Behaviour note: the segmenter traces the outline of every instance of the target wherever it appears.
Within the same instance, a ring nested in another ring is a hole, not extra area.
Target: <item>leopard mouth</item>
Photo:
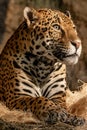
[[[73,53],[75,54],[65,55],[64,59],[65,58],[69,58],[70,56],[70,58],[73,57],[74,58],[75,57],[79,57],[77,53]]]
[[[79,55],[75,53],[74,54],[65,56],[64,58],[63,56],[63,60],[61,61],[63,61],[67,64],[72,65],[77,63],[79,58]]]
[[[77,53],[72,54],[68,55],[65,53],[61,52],[57,53],[58,52],[53,52],[54,56],[55,56],[59,59],[62,60],[66,58],[77,57],[79,57]]]
[[[78,60],[81,54],[82,46],[81,46],[78,48],[77,49],[74,45],[70,44],[70,47],[67,49],[63,47],[58,46],[60,45],[54,47],[56,48],[53,50],[53,55],[58,59],[62,61],[66,61],[65,60],[67,61],[68,58],[68,61],[73,60],[74,63],[74,60]]]
[[[68,55],[68,54],[61,52],[59,53],[55,52],[53,53],[55,57],[63,62],[70,64],[76,64],[78,62],[79,56],[76,52],[73,54]]]

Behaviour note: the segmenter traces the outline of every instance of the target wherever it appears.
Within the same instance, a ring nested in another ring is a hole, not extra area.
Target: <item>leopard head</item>
[[[44,55],[51,58],[60,60],[66,62],[64,63],[72,64],[76,64],[78,61],[82,49],[81,42],[80,38],[79,38],[77,33],[76,28],[72,20],[71,19],[70,15],[71,14],[67,15],[61,12],[56,10],[46,9],[36,10],[26,7],[24,10],[24,16],[27,24],[30,31],[31,37],[31,43],[33,43],[29,46],[31,47],[30,51],[36,55],[40,55],[38,56]]]

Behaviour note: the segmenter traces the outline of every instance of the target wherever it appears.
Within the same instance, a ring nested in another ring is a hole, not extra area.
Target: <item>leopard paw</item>
[[[72,118],[70,122],[72,122],[70,124],[74,126],[80,126],[84,125],[85,121],[85,119],[84,118],[76,117],[76,115],[73,119]]]
[[[65,110],[61,110],[58,114],[58,120],[67,124],[75,126],[79,126],[84,125],[85,121],[85,119],[72,115]]]
[[[43,113],[44,115],[43,114],[44,120],[45,122],[49,124],[55,124],[58,120],[58,113],[57,112],[53,110],[49,110],[47,113]]]

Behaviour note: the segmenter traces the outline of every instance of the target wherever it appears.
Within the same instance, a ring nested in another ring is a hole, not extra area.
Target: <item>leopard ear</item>
[[[29,25],[33,23],[33,25],[36,21],[37,19],[38,21],[37,11],[31,8],[27,7],[25,7],[24,12],[24,17],[27,22],[28,26],[31,26]]]
[[[69,11],[68,10],[64,13],[70,18],[71,18],[71,15]]]

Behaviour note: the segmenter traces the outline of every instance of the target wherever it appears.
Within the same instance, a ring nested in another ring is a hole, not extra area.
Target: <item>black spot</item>
[[[21,35],[23,35],[23,31],[21,31]]]
[[[43,30],[41,31],[46,32],[47,30],[47,28],[45,27],[41,29]]]
[[[40,40],[41,39],[45,38],[44,37],[44,36],[41,32],[39,35]]]
[[[19,53],[19,50],[17,48],[16,52]]]
[[[36,106],[35,105],[34,110],[36,110]]]
[[[16,49],[19,49],[18,45],[16,45]]]
[[[12,56],[17,57],[16,53],[15,55]]]
[[[16,107],[16,109],[21,109],[18,107]]]
[[[27,79],[25,77],[21,76],[19,76],[23,79]]]
[[[49,22],[47,22],[46,21],[45,26],[49,24]]]
[[[25,55],[26,59],[30,60],[30,56],[32,58],[35,58],[37,56],[29,52],[26,52]]]
[[[49,31],[49,33],[48,31],[49,35],[52,35],[52,32]]]
[[[30,90],[24,89],[23,89],[25,92],[32,93]]]
[[[34,50],[33,47],[29,46],[31,47],[29,47],[31,52]]]
[[[33,63],[33,65],[37,66],[38,64],[38,60],[36,59]]]
[[[38,56],[39,55],[43,55],[44,53],[44,51],[39,52],[37,51]]]
[[[40,115],[41,113],[42,112],[37,113]],[[38,118],[38,115],[37,116]]]
[[[57,82],[60,82],[64,80],[64,78],[61,78],[59,79],[53,83]]]
[[[19,60],[19,58],[16,58],[16,60]]]
[[[31,37],[33,37],[33,32],[31,32]]]
[[[40,31],[40,27],[36,26],[36,31]]]
[[[21,91],[18,89],[14,89],[14,91],[19,92]]]
[[[34,28],[34,37],[36,34],[36,30]]]
[[[24,69],[27,70],[28,70],[28,67],[24,66]]]
[[[13,92],[11,89],[10,91],[11,95]]]
[[[26,49],[26,44],[24,42],[24,49]]]
[[[4,94],[4,91],[0,90],[0,94]]]
[[[46,42],[53,42],[53,39],[47,39]]]
[[[30,71],[33,76],[36,77],[37,77],[34,71],[32,70]]]
[[[47,77],[43,76],[40,78],[43,79]]]
[[[40,45],[36,45],[36,49],[39,49],[40,47]]]
[[[21,61],[21,64],[26,64],[27,66],[27,62],[25,61]]]
[[[54,88],[58,87],[57,83],[56,85],[53,85],[52,88]]]
[[[65,90],[69,89],[67,88],[69,87],[65,87]]]
[[[33,87],[32,86],[25,82],[22,82],[23,84],[29,87]]]
[[[41,104],[42,100],[40,100],[39,99],[38,104]]]
[[[38,68],[35,69],[38,73],[39,69]]]
[[[60,91],[55,93],[51,96],[50,97],[50,98],[54,96],[59,95],[65,93],[62,91]]]
[[[35,44],[34,40],[33,39],[32,41],[31,41],[34,46]]]
[[[58,76],[60,75],[58,74],[53,77],[54,78]]]
[[[38,69],[43,70],[43,68],[41,67]]]
[[[48,100],[49,99],[45,99],[46,103]]]
[[[37,77],[40,77],[39,73],[38,75],[37,73]]]
[[[25,102],[24,101],[20,101],[21,105],[25,106]]]
[[[46,82],[46,83],[50,82],[50,79]]]
[[[22,37],[22,40],[26,40],[26,38],[24,37]]]
[[[17,42],[16,40],[15,45],[19,43]]]
[[[16,86],[19,86],[19,84],[20,83],[16,82]]]
[[[49,18],[47,20],[49,21],[53,18]]]
[[[37,34],[36,36],[36,41],[37,41],[39,37],[38,36]]]
[[[31,100],[29,104],[32,105],[34,101],[35,100]]]
[[[13,61],[13,64],[15,68],[21,68],[17,63],[16,61]]]
[[[45,109],[45,107],[44,105],[42,109]]]
[[[2,96],[3,99],[6,103],[6,97],[4,96]]]
[[[64,87],[64,85],[61,85],[61,87]]]
[[[30,72],[26,71],[28,70],[22,69],[26,74],[31,75]]]
[[[45,46],[46,46],[46,44],[43,40],[42,45]]]
[[[15,103],[12,107],[18,109],[16,108],[17,104]]]

